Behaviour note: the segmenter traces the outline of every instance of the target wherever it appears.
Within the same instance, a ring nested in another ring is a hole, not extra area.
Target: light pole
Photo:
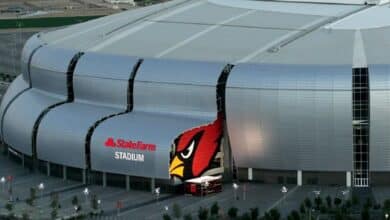
[[[101,209],[101,200],[99,200],[101,199],[97,200],[98,208],[99,212]]]
[[[282,206],[285,200],[285,195],[287,194],[288,190],[289,189],[285,186],[283,186],[280,191],[282,192],[283,196],[282,200],[281,205]]]
[[[38,186],[38,190],[40,191],[40,197],[42,200],[43,194],[43,190],[44,192],[45,187],[44,183],[41,182]],[[42,214],[42,208],[43,207],[39,206],[39,214],[40,218]]]
[[[13,200],[12,195],[13,192],[12,187],[13,176],[9,175],[6,179],[8,183],[8,189],[9,197],[9,201],[12,201]]]
[[[83,191],[83,193],[85,197],[85,204],[86,202],[85,206],[87,210],[88,208],[88,201],[89,189],[87,188],[86,187]]]
[[[156,187],[158,188],[155,188],[156,202],[158,203],[160,194],[161,190],[160,192],[160,187]]]
[[[387,220],[389,218],[389,214],[387,213],[385,213],[385,219]]]
[[[239,187],[240,186],[236,183],[233,183],[234,196],[234,200],[237,200],[237,191]]]
[[[2,190],[4,194],[5,191],[5,187],[6,179],[4,176],[0,178],[0,182],[2,185]]]

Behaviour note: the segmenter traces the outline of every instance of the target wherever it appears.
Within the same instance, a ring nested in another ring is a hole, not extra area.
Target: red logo
[[[114,138],[110,137],[105,141],[104,145],[107,147],[114,148],[120,148],[137,150],[146,151],[156,151],[156,145],[154,144],[150,144],[144,143],[141,141],[136,141],[120,139],[115,140]]]
[[[198,177],[211,168],[212,162],[219,150],[223,132],[223,119],[220,114],[217,119],[213,123],[202,126],[186,131],[176,138],[174,142],[174,151],[171,157],[170,167],[169,171],[171,176],[175,176],[183,180],[185,180]]]

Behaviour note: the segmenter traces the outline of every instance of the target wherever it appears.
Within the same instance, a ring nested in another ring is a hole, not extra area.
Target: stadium
[[[332,184],[357,187],[365,187],[390,183],[390,61],[390,8],[387,2],[340,1],[333,3],[232,0],[175,0],[151,6],[128,11],[59,29],[39,33],[31,37],[24,47],[21,60],[21,73],[9,87],[1,102],[1,139],[11,156],[19,158],[25,166],[45,170],[48,174],[106,185],[109,181],[130,188],[153,188],[157,185],[174,186],[196,177],[221,175],[227,180],[236,179],[266,183],[309,184]]]

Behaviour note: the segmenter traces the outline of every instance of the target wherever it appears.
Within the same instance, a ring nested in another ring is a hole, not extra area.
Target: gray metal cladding
[[[352,79],[351,68],[347,66],[337,66],[269,65],[239,64],[233,69],[228,80],[226,91],[226,112],[228,129],[234,158],[237,166],[267,169],[294,170],[344,171],[352,169],[352,117],[351,94]]]
[[[216,63],[185,61],[161,60],[150,60],[146,59],[142,64],[135,79],[134,86],[134,110],[145,111],[149,111],[176,114],[182,114],[196,116],[206,116],[215,118],[217,109],[216,102],[216,87],[218,78],[224,67],[224,64]]]
[[[22,74],[25,81],[28,82],[29,82],[30,78],[28,70],[28,66],[30,58],[34,50],[44,44],[42,40],[39,38],[39,34],[34,34],[36,35],[31,36],[24,46],[21,55],[21,74]]]
[[[369,67],[370,93],[370,166],[370,170],[375,171],[389,171],[390,169],[390,95],[390,65],[373,65]]]
[[[32,135],[33,129],[35,122],[41,113],[43,111],[48,107],[54,104],[65,100],[65,97],[52,96],[48,93],[33,88],[28,90],[23,93],[12,102],[4,116],[3,122],[3,137],[4,141],[18,151],[27,155],[32,156]]]
[[[119,112],[119,109],[100,107],[102,106],[89,105],[77,103],[68,103],[57,107],[48,112],[40,123],[37,138],[37,155],[39,159],[55,163],[72,167],[82,168],[86,168],[85,151],[85,143],[86,135],[89,129],[95,122],[108,115]]]
[[[73,79],[73,86],[76,102],[80,102],[96,104],[113,107],[124,109],[126,109],[127,104],[128,82],[133,69],[137,62],[137,58],[125,56],[107,55],[95,53],[85,53],[80,59],[76,67]]]
[[[2,127],[3,121],[2,120],[6,112],[8,107],[15,98],[26,89],[29,88],[29,84],[25,81],[22,75],[19,75],[11,84],[7,89],[6,93],[2,96],[0,107],[0,126]],[[0,136],[2,136],[2,129],[1,127],[1,132]]]
[[[35,88],[40,89],[47,92],[60,95],[67,96],[67,70],[70,62],[77,51],[71,50],[62,49],[53,47],[42,47],[36,52],[32,58],[30,70],[32,85]]]
[[[175,115],[168,115],[153,113],[134,112],[117,116],[103,122],[96,129],[91,140],[91,165],[93,170],[137,176],[165,179],[169,179],[169,165],[171,146],[175,138],[182,132],[190,128],[204,124],[209,122],[203,120],[186,117],[182,117]],[[141,142],[145,144],[155,145],[155,151],[147,150],[130,150],[123,147],[111,147],[106,143],[110,137],[116,142],[122,140],[128,142],[130,141],[134,143]],[[132,156],[115,158],[119,152],[143,155],[140,157],[134,157],[139,159],[142,158],[144,159],[136,161]]]

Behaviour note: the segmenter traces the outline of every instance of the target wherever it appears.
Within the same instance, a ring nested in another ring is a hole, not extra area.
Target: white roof
[[[148,7],[132,10],[54,31],[41,34],[41,39],[49,45],[83,51],[93,51],[99,53],[123,55],[144,58],[155,58],[219,62],[226,63],[272,63],[295,64],[341,64],[352,65],[357,51],[361,54],[357,57],[363,57],[363,52],[368,64],[385,64],[389,62],[387,58],[390,45],[387,41],[390,37],[390,5],[329,4],[327,3],[266,1],[238,0],[174,0]],[[342,0],[357,3],[357,0]],[[357,39],[356,31],[361,31]],[[356,45],[362,49],[357,50]]]

